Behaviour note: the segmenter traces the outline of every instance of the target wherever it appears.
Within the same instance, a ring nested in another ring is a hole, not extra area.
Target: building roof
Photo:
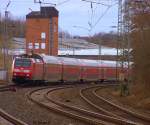
[[[26,15],[27,20],[29,18],[45,18],[58,17],[58,13],[59,13],[57,9],[54,7],[41,7],[41,10],[39,11],[33,11]]]

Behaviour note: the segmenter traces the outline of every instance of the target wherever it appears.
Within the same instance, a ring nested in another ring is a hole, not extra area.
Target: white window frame
[[[33,44],[34,43],[30,42],[28,44],[28,49],[33,49]]]
[[[46,47],[46,43],[41,43],[41,49],[45,49]]]
[[[34,48],[37,49],[39,49],[39,43],[35,42],[34,44]]]

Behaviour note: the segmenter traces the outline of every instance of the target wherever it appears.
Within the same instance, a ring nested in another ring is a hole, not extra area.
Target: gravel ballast
[[[75,120],[74,120],[51,111],[47,111],[47,110],[38,106],[27,99],[26,94],[29,91],[33,89],[29,88],[18,88],[16,92],[8,91],[4,92],[0,92],[0,108],[1,108],[11,115],[25,122],[30,125],[85,125],[79,121]],[[35,89],[35,86],[34,88]]]

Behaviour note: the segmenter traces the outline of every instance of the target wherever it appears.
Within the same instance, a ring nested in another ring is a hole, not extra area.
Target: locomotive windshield
[[[27,67],[31,66],[31,60],[29,59],[15,59],[15,63],[14,66],[19,67]]]

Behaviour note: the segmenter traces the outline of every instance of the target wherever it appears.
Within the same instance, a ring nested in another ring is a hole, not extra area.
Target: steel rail
[[[128,120],[128,118],[126,118],[123,116],[121,116],[113,112],[114,111],[120,111],[117,107],[117,110],[116,109],[114,106],[113,108],[115,108],[113,111],[109,111],[108,112],[109,108],[108,107],[106,108],[105,109],[106,105],[111,106],[110,108],[112,110],[112,109],[112,105],[108,105],[107,103],[102,100],[99,100],[99,98],[93,94],[92,93],[92,97],[86,95],[86,97],[84,92],[87,90],[93,89],[97,87],[86,87],[88,88],[81,89],[80,92],[80,96],[89,104],[94,107],[98,110],[103,112],[113,117],[115,117],[129,121]],[[134,121],[134,123],[139,124],[141,124],[145,121],[142,121],[139,119],[138,118],[132,115],[132,119],[133,117],[135,119],[136,118],[136,121]],[[127,115],[131,117],[131,115],[127,113],[125,114]],[[102,103],[98,102],[98,101],[102,101]],[[125,113],[123,110],[123,115]],[[92,99],[95,97],[95,100]],[[97,101],[96,100],[97,97]],[[140,122],[138,121],[140,120]],[[103,106],[100,106],[101,105]]]
[[[84,96],[83,91],[87,90],[88,89],[89,89],[89,87],[86,88],[80,90],[80,95],[83,100],[84,100],[90,105],[100,111],[110,116],[116,117],[122,119],[122,117],[120,117],[117,115],[115,115],[115,114],[108,111],[98,106]],[[90,87],[90,90],[92,88],[94,88],[99,87],[97,86],[95,87]],[[101,87],[102,87],[102,86],[101,85]]]
[[[87,115],[89,115],[93,117],[101,119],[106,121],[109,122],[116,124],[127,125],[128,124],[132,125],[136,125],[137,124],[128,120],[124,120],[122,119],[116,118],[109,116],[103,114],[90,111],[80,108],[79,108],[75,106],[71,106],[66,104],[59,101],[56,101],[50,98],[49,95],[50,93],[56,90],[58,90],[59,89],[55,89],[55,90],[50,90],[44,95],[46,99],[56,104],[57,105],[68,108],[69,109],[77,111]],[[63,89],[65,88],[60,88],[59,90],[62,89]]]
[[[13,87],[16,87],[16,85],[12,85],[14,84],[10,85],[6,85],[0,86],[0,92],[11,90],[12,90]]]
[[[107,125],[107,124],[96,122],[98,121],[89,120],[88,118],[84,117],[82,117],[78,115],[71,113],[68,112],[58,108],[59,107],[55,108],[57,107],[47,105],[43,103],[39,102],[35,99],[32,97],[32,94],[37,91],[41,90],[43,89],[37,89],[39,90],[34,90],[27,94],[28,99],[41,107],[45,108],[49,110],[51,110],[55,112],[60,113],[66,116],[74,119],[79,119],[77,120],[83,121],[87,123],[90,123],[92,125]]]
[[[28,124],[20,120],[5,112],[4,110],[0,109],[0,116],[2,117],[11,123],[15,125],[28,125]]]
[[[56,107],[55,106],[51,106],[38,101],[32,97],[32,93],[33,94],[38,91],[44,89],[43,87],[42,89],[38,89],[31,91],[27,94],[28,99],[30,99],[30,100],[38,105],[43,107],[49,110],[52,110],[56,112],[61,113],[64,115],[65,115],[74,119],[78,119],[79,120],[87,123],[93,125],[108,125],[108,122],[101,121],[99,120],[95,120],[92,118],[93,119],[88,118],[86,118],[88,117],[84,115],[84,116],[79,115],[71,112],[69,112],[65,110],[64,111],[64,107],[59,108],[57,108],[61,106],[59,105],[60,106],[56,105],[55,103]],[[52,90],[56,90],[59,88],[55,88]],[[61,87],[58,89],[62,88],[66,88],[66,87]],[[67,87],[67,89],[68,88],[70,87]],[[109,124],[111,124],[110,122]]]
[[[128,109],[118,105],[104,98],[96,93],[97,90],[98,92],[99,88],[98,88],[94,90],[93,93],[96,97],[105,102],[119,109],[120,110],[121,110],[127,113],[137,117],[138,118],[139,118],[146,121],[150,122],[150,117],[149,117],[137,112],[138,111],[134,111],[128,110]]]

